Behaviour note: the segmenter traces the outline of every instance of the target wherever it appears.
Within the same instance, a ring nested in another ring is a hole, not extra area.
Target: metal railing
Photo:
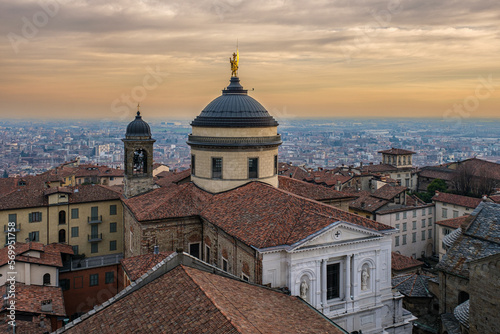
[[[93,242],[102,241],[102,233],[98,233],[96,234],[92,234],[88,235],[88,240],[89,242]]]
[[[60,270],[60,272],[72,271],[104,266],[113,265],[120,263],[120,260],[123,259],[123,253],[113,254],[93,257],[81,259],[76,259],[64,262],[63,266]]]
[[[89,224],[102,223],[102,215],[98,215],[100,216],[88,216],[88,222]]]

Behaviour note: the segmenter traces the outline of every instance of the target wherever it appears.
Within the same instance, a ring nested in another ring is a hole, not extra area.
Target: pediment
[[[314,246],[323,246],[333,244],[340,244],[363,240],[381,236],[378,232],[369,230],[350,223],[341,222],[336,224],[332,225],[315,235],[313,235],[308,238],[303,240],[295,245],[294,249],[303,248],[314,248]]]

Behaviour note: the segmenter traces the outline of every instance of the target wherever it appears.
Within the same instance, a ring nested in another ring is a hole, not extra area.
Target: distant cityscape
[[[332,168],[344,165],[377,164],[382,160],[377,151],[395,147],[403,148],[416,152],[413,158],[413,165],[417,167],[435,165],[476,157],[496,163],[500,162],[499,122],[486,119],[467,119],[460,122],[432,119],[297,119],[279,119],[283,144],[279,149],[279,161],[314,168],[321,167]],[[32,175],[44,172],[61,164],[79,157],[82,163],[94,163],[123,169],[123,145],[122,141],[125,122],[66,120],[2,120],[0,124],[0,171],[3,176]],[[168,166],[172,169],[182,170],[190,167],[190,149],[186,143],[187,137],[191,130],[190,122],[186,120],[148,120],[155,140],[154,161]]]

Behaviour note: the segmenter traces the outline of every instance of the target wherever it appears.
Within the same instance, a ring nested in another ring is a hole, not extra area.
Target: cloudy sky
[[[496,0],[382,0],[343,0],[307,1],[289,0],[188,0],[174,1],[152,0],[10,0],[0,2],[0,70],[0,116],[11,118],[31,117],[131,119],[138,101],[144,115],[153,118],[194,118],[228,83],[230,75],[229,57],[239,42],[241,82],[273,114],[279,117],[427,117],[450,118],[500,117],[500,2]]]

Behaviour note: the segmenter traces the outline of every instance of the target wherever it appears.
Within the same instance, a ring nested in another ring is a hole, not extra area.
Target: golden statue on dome
[[[236,78],[238,73],[237,73],[239,66],[239,55],[238,48],[236,53],[233,53],[232,58],[228,58],[230,59],[231,69],[231,76]]]

